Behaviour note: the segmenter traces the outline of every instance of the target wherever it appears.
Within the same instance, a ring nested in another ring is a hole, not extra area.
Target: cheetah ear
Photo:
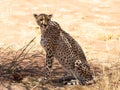
[[[51,19],[53,15],[51,14],[48,15],[50,19]]]
[[[33,15],[36,19],[38,15],[37,14],[33,14]]]

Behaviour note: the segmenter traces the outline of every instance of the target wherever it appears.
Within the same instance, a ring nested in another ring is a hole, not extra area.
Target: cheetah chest
[[[46,43],[46,38],[45,40],[44,36],[41,36],[41,40],[40,43],[42,47],[45,47]]]

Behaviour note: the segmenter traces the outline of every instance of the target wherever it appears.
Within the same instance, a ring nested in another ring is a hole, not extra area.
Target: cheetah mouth
[[[48,25],[42,24],[41,26],[42,28],[46,29]]]

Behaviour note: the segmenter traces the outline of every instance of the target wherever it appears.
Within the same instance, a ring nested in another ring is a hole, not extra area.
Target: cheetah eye
[[[50,21],[50,19],[47,20]]]
[[[40,21],[43,21],[43,19],[40,19]]]

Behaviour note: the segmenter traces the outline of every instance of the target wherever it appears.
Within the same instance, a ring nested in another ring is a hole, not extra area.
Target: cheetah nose
[[[48,25],[44,24],[44,28],[45,27]]]

